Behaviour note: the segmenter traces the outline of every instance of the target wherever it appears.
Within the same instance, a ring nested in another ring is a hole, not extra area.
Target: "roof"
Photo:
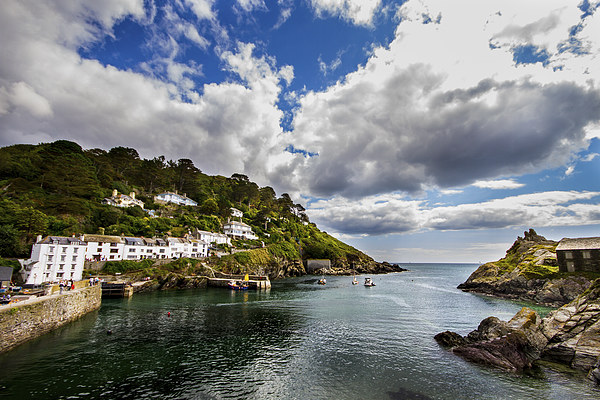
[[[124,237],[126,244],[137,245],[143,245],[145,244],[143,240],[143,239],[135,237]]]
[[[557,251],[564,250],[583,250],[600,249],[600,237],[590,237],[588,238],[563,238],[559,243],[556,248]]]
[[[87,244],[80,239],[75,237],[52,236],[48,236],[39,243],[48,244],[71,245],[85,245]]]
[[[242,222],[236,221],[231,221],[227,223],[226,222],[225,226],[228,225],[235,225],[247,227],[251,227],[250,226]]]
[[[0,267],[0,281],[10,281],[12,280],[13,268],[11,267]]]
[[[115,243],[120,243],[122,242],[121,237],[117,236],[103,235],[85,234],[84,236],[84,240],[88,242],[96,242]]]

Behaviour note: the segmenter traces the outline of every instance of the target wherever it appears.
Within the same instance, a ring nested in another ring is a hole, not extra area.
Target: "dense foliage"
[[[248,223],[259,237],[258,241],[233,243],[236,247],[250,249],[265,246],[271,256],[290,259],[323,258],[351,260],[369,258],[355,249],[318,230],[308,219],[302,206],[293,202],[285,192],[278,198],[271,187],[260,187],[244,175],[234,174],[230,177],[204,175],[189,159],[167,160],[162,156],[151,159],[141,159],[136,149],[116,147],[107,151],[99,149],[84,150],[77,143],[61,140],[55,142],[36,145],[17,145],[0,148],[0,257],[28,257],[36,235],[76,235],[84,233],[141,236],[182,236],[195,228],[219,232],[231,214],[230,208],[234,207],[244,212],[243,222]],[[112,195],[113,188],[124,194],[135,193],[135,197],[144,202],[146,211],[139,207],[119,208],[102,204],[103,199]],[[153,196],[164,191],[179,192],[199,203],[197,207],[157,204]],[[241,262],[253,262],[250,258],[256,256],[239,253],[234,256]],[[150,216],[146,210],[153,210],[156,217]]]

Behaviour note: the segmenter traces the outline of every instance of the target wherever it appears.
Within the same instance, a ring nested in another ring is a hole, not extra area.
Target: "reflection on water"
[[[521,304],[463,293],[454,288],[476,267],[460,265],[417,265],[408,272],[375,277],[376,287],[352,286],[350,277],[328,277],[326,286],[316,285],[316,279],[306,277],[273,282],[272,290],[235,292],[224,289],[203,289],[136,294],[132,299],[105,300],[101,309],[73,323],[0,356],[0,398],[9,398],[204,399],[240,398],[272,399],[496,399],[501,392],[503,398],[559,399],[600,397],[600,392],[583,379],[573,379],[546,369],[537,377],[513,375],[468,364],[438,346],[432,338],[436,333],[449,329],[465,334],[476,327],[483,318],[492,315],[507,319],[520,309]]]

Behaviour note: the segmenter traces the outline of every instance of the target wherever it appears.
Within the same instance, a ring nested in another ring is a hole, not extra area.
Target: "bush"
[[[128,260],[118,261],[107,261],[102,269],[102,272],[109,274],[124,273],[142,270],[151,267],[155,261],[148,259],[139,261]]]

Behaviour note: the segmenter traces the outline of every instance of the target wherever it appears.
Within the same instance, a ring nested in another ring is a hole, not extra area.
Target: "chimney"
[[[113,189],[112,196],[112,197],[116,197],[118,192],[117,193],[117,189]]]
[[[37,235],[36,242],[37,243],[41,242],[42,240],[42,235]]]

